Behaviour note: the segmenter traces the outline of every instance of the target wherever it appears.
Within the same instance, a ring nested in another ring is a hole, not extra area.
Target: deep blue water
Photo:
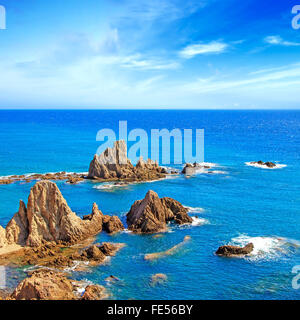
[[[65,171],[86,172],[90,162],[99,145],[96,139],[96,132],[103,128],[117,129],[119,120],[128,120],[128,130],[139,127],[148,131],[158,128],[205,129],[205,161],[217,164],[214,174],[200,174],[189,179],[182,176],[162,181],[133,185],[125,189],[106,191],[94,188],[100,186],[90,182],[86,182],[73,186],[60,182],[58,186],[72,209],[80,215],[90,213],[93,202],[97,202],[103,213],[119,215],[125,222],[125,214],[135,200],[143,198],[150,188],[162,196],[173,197],[185,205],[195,208],[203,208],[203,211],[195,209],[193,215],[198,215],[205,224],[197,226],[173,227],[160,238],[123,233],[113,236],[102,234],[98,235],[98,241],[108,241],[123,242],[127,244],[107,265],[93,268],[88,272],[74,275],[79,278],[106,285],[103,279],[112,274],[123,281],[109,287],[114,299],[300,299],[300,290],[292,289],[292,268],[300,262],[300,111],[185,111],[0,111],[0,175]],[[0,185],[0,224],[5,226],[18,207],[19,199],[27,200],[32,184]],[[228,259],[215,256],[214,252],[221,245],[229,243],[243,244],[252,240],[257,250],[251,258]],[[144,254],[165,250],[182,241],[186,235],[191,235],[191,241],[185,244],[175,255],[152,262],[143,260]],[[286,166],[281,169],[269,170],[246,166],[245,162],[258,160],[275,161]],[[151,287],[151,274],[162,273],[167,274],[168,282]]]

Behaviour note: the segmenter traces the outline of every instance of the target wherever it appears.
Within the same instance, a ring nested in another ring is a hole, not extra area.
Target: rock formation
[[[106,298],[109,296],[106,290],[103,286],[95,285],[90,285],[86,287],[83,295],[81,298],[78,288],[82,288],[83,284],[80,282],[69,279],[64,273],[43,269],[35,271],[27,278],[21,282],[7,300],[101,300]]]
[[[187,214],[189,210],[184,207],[177,201],[173,199],[169,198],[162,198],[161,200],[155,192],[150,190],[146,196],[143,200],[139,200],[134,203],[131,208],[127,215],[127,221],[129,229],[134,232],[141,233],[154,233],[164,231],[166,230],[166,222],[173,221],[178,224],[192,223],[192,218]]]
[[[195,162],[194,164],[186,163],[184,169],[182,170],[182,174],[191,175],[195,174],[197,170],[198,170],[202,168],[206,169],[210,169],[210,166],[205,165],[201,165],[201,164]]]
[[[103,226],[109,232],[121,231],[124,227],[118,217],[114,217],[104,216],[95,203],[93,207],[92,213],[82,219],[75,214],[69,207],[55,183],[48,181],[40,181],[32,188],[28,200],[27,208],[23,201],[21,201],[19,210],[14,216],[8,224],[6,228],[6,237],[8,244],[18,244],[24,246],[40,246],[45,241],[52,241],[57,242],[61,241],[69,243],[75,243],[90,237],[102,231]],[[0,231],[0,238],[4,230]]]
[[[66,183],[74,184],[78,183],[84,180],[85,178],[84,174],[78,173],[74,173],[58,172],[56,173],[37,174],[23,175],[18,175],[8,176],[1,179],[0,180],[0,185],[3,184],[10,184],[18,181],[23,182],[30,183],[28,182],[39,180],[65,180],[68,182]]]
[[[106,290],[103,286],[97,285],[90,285],[88,286],[87,286],[81,300],[102,300],[108,298],[109,296]]]
[[[150,160],[150,158],[146,163],[141,157],[135,168],[127,157],[127,147],[125,141],[121,140],[120,141],[116,141],[113,148],[108,148],[100,155],[95,155],[90,165],[89,170],[88,178],[92,179],[115,180],[144,181],[164,178],[167,173],[166,169],[159,167],[158,163]]]
[[[113,256],[115,255],[117,251],[124,247],[124,244],[120,243],[107,243],[107,242],[100,245],[92,245],[84,250],[80,255],[73,255],[72,258],[73,260],[82,261],[89,261],[90,266],[91,265],[98,265],[102,263],[106,258],[106,257]]]
[[[260,160],[260,161],[255,162],[254,160],[254,162],[250,162],[250,164],[258,165],[263,166],[267,166],[268,168],[272,168],[276,167],[276,164],[272,162],[264,162]]]
[[[64,274],[48,270],[38,270],[40,271],[33,272],[31,276],[22,281],[16,288],[11,296],[12,299],[19,300],[73,300],[77,299],[77,298],[74,292],[75,288],[72,280],[68,279]]]
[[[1,248],[7,245],[6,232],[6,230],[2,227],[0,225],[0,248]]]
[[[166,274],[158,273],[159,274],[152,275],[150,283],[151,286],[155,286],[159,284],[164,284],[168,279],[168,278]]]
[[[158,252],[147,254],[144,257],[145,260],[155,260],[161,258],[162,258],[176,254],[180,248],[182,248],[185,244],[191,240],[191,237],[189,236],[185,236],[184,240],[171,248],[165,251]]]
[[[249,243],[244,247],[233,246],[227,245],[219,247],[219,248],[216,252],[217,255],[229,257],[236,256],[245,255],[249,254],[254,250],[254,246],[253,243]]]

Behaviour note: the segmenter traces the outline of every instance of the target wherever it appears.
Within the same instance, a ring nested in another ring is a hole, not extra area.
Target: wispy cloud
[[[300,46],[300,43],[296,42],[293,42],[287,41],[283,39],[279,36],[268,36],[263,40],[267,43],[273,45],[291,46]]]
[[[193,44],[189,45],[180,51],[179,54],[182,58],[188,59],[192,58],[197,55],[206,54],[218,54],[223,52],[228,48],[228,44],[224,43],[225,42],[212,41],[212,42],[205,44],[202,43],[198,44]]]
[[[300,80],[297,80],[300,76],[300,68],[298,64],[294,64],[284,67],[283,66],[281,71],[270,71],[273,69],[265,70],[265,74],[263,69],[256,73],[260,75],[255,77],[250,76],[255,74],[255,72],[248,73],[248,77],[244,75],[243,79],[235,80],[219,81],[218,78],[197,79],[197,80],[192,82],[184,84],[183,88],[188,91],[200,93],[215,92],[221,92],[224,90],[241,87],[255,88],[260,87],[266,88],[271,87],[280,87],[284,83],[283,80],[287,83],[291,83],[295,84],[294,78],[297,78],[296,82],[300,84]]]
[[[138,55],[129,56],[121,58],[120,59],[120,65],[125,68],[139,69],[142,70],[167,70],[176,69],[180,66],[178,62],[167,61],[160,59],[143,59],[141,55],[137,54]]]

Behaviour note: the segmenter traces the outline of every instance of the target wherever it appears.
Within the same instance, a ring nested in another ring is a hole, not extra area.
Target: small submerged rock
[[[155,260],[159,258],[163,258],[167,256],[170,256],[176,254],[179,249],[184,245],[191,240],[191,237],[189,236],[185,236],[184,240],[178,244],[167,250],[166,251],[158,252],[147,254],[144,257],[145,260]]]
[[[227,245],[219,247],[219,248],[216,252],[216,254],[220,256],[231,257],[236,256],[247,255],[251,253],[254,249],[254,247],[253,243],[249,243],[244,247],[242,247]]]
[[[161,284],[165,283],[168,279],[167,275],[166,274],[158,273],[159,274],[152,275],[151,280],[150,282],[151,286],[156,286],[157,284]]]

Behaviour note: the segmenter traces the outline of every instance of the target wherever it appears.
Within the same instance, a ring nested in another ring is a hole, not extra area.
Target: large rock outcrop
[[[150,190],[146,196],[143,200],[139,200],[134,203],[131,208],[127,215],[127,221],[129,229],[134,232],[141,233],[154,233],[164,231],[166,230],[166,222],[173,221],[179,224],[192,223],[192,218],[188,214],[188,210],[184,207],[177,201],[173,199],[169,198],[162,198],[161,200],[155,192]]]
[[[150,160],[150,159],[146,162],[141,158],[138,162],[135,168],[127,157],[127,147],[125,141],[121,140],[120,141],[116,141],[113,148],[108,148],[100,155],[95,155],[94,158],[90,164],[88,178],[92,179],[115,180],[121,180],[140,181],[153,180],[157,179],[164,178],[167,173],[166,169],[159,167],[158,163]]]
[[[250,254],[254,249],[254,247],[253,243],[249,243],[244,247],[233,246],[227,245],[219,247],[217,251],[216,250],[216,255],[229,257],[238,256]]]
[[[19,300],[73,300],[77,299],[75,292],[75,288],[72,280],[68,279],[64,274],[48,270],[41,270],[35,272],[29,277],[23,280],[16,288],[11,296],[12,299]]]
[[[45,241],[52,241],[57,242],[61,241],[69,243],[75,243],[90,237],[102,231],[104,216],[96,204],[93,205],[93,209],[91,214],[82,219],[73,212],[69,207],[55,183],[48,181],[40,181],[32,188],[28,200],[27,209],[25,204],[21,200],[19,210],[8,224],[6,228],[6,237],[8,244],[18,244],[24,246],[39,246]],[[118,226],[121,230],[121,221]],[[116,216],[114,219],[119,220]]]

